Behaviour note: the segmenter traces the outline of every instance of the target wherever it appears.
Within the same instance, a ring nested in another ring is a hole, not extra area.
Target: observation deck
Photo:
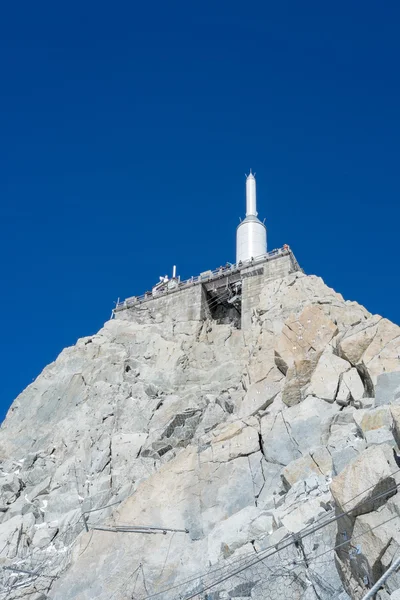
[[[171,295],[201,285],[209,299],[215,299],[219,297],[236,295],[241,283],[249,277],[261,276],[267,280],[284,276],[301,269],[291,249],[286,245],[282,247],[253,258],[233,264],[229,263],[216,269],[205,271],[184,281],[177,277],[159,283],[153,287],[152,291],[148,291],[141,295],[129,297],[122,301],[118,301],[113,311],[113,315],[127,309],[138,308],[150,301]],[[230,290],[230,294],[220,294],[226,290]]]

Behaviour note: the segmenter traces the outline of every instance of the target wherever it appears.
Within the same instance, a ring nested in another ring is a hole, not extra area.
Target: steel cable
[[[241,557],[231,563],[199,575],[184,581],[176,585],[145,597],[141,600],[149,600],[169,591],[173,590],[193,582],[200,578],[204,578],[225,568],[231,568],[233,564],[237,563],[237,574],[248,568],[283,550],[289,546],[295,544],[299,539],[303,539],[346,516],[348,516],[354,511],[356,507],[327,519],[323,522],[316,523],[305,527],[298,534],[293,534],[278,544],[271,545],[263,550],[256,559],[251,560],[248,565],[243,566],[239,568],[240,564],[248,560],[248,556],[254,557],[253,551],[245,557]],[[392,488],[369,499],[366,502],[370,503],[397,491],[400,484],[396,484]],[[377,485],[375,483],[347,501],[345,504],[350,503]],[[400,468],[392,473],[392,476],[400,472]],[[236,571],[227,576],[228,579],[236,574]],[[183,600],[190,600],[193,596],[189,596]],[[201,591],[208,591],[209,587]],[[323,519],[327,516],[323,514]],[[268,556],[263,556],[269,552]],[[211,586],[215,587],[218,583]],[[227,580],[224,577],[223,581]]]

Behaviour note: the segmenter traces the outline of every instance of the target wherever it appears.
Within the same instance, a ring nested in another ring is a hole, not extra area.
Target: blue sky
[[[318,274],[347,299],[356,300],[371,310],[400,323],[398,262],[400,125],[399,34],[400,4],[393,2],[234,2],[100,2],[24,2],[3,4],[0,25],[0,248],[2,258],[1,417],[16,396],[66,346],[74,344],[77,338],[96,332],[109,317],[115,299],[144,292],[176,263],[182,278],[235,259],[235,228],[244,212],[245,173],[252,167],[257,173],[259,216],[267,219],[269,249],[289,243],[307,274]]]

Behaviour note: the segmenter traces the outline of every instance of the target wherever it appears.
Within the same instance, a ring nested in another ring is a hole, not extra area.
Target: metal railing
[[[178,279],[172,279],[165,283],[164,289],[159,287],[155,290],[146,292],[140,296],[127,297],[124,301],[118,301],[115,308],[113,309],[113,313],[133,307],[158,297],[173,293],[194,285],[208,282],[237,273],[247,267],[267,262],[280,256],[291,255],[293,270],[301,270],[292,252],[288,246],[284,246],[261,255],[235,264],[227,264],[227,266],[204,272],[197,276],[181,281]]]

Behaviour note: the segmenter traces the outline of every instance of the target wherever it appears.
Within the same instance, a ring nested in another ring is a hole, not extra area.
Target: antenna
[[[246,180],[246,217],[250,215],[257,217],[256,202],[256,180],[250,169],[250,173]]]

